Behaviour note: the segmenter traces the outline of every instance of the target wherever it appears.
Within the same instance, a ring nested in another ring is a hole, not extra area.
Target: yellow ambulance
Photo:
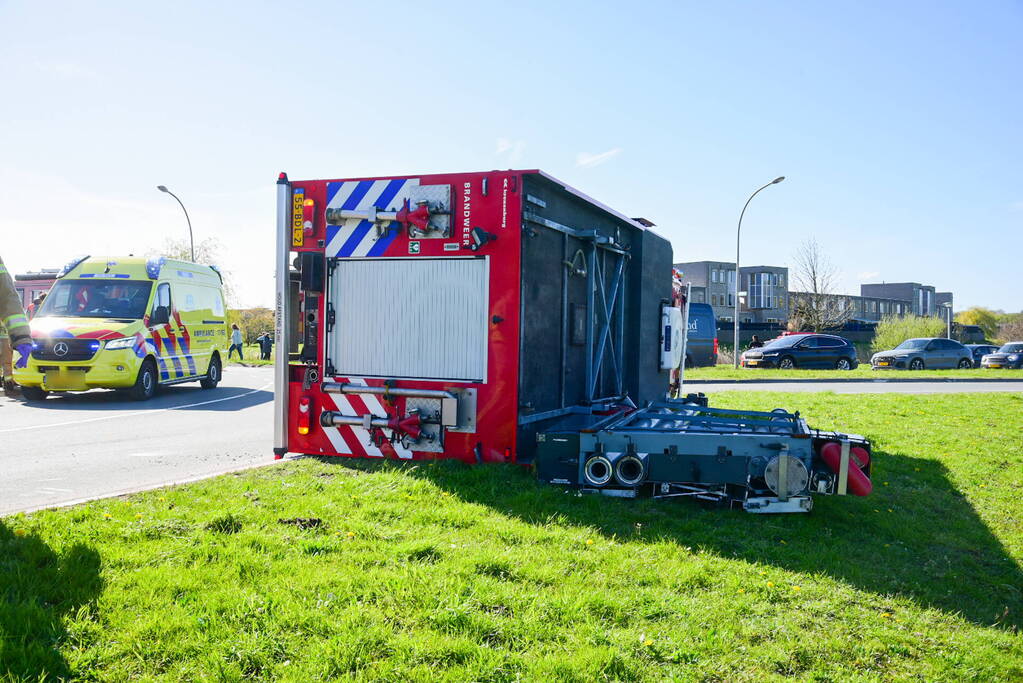
[[[229,345],[222,277],[215,267],[164,258],[117,257],[113,258],[84,257],[66,265],[31,322],[32,351],[26,368],[15,370],[14,377],[28,401],[44,400],[53,391],[70,392],[101,388],[119,389],[138,401],[152,398],[159,386],[199,380],[204,389],[214,389],[221,380],[223,363]]]

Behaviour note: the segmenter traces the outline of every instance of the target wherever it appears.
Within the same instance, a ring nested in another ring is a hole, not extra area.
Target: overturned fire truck
[[[538,170],[302,181],[278,180],[276,293],[275,456],[290,453],[400,459],[454,458],[473,463],[505,462],[534,466],[540,480],[615,496],[691,497],[759,512],[804,512],[812,508],[811,494],[870,493],[870,444],[862,437],[811,429],[798,414],[711,409],[702,395],[668,396],[669,376],[680,365],[680,301],[672,288],[672,246],[641,219],[630,219]]]

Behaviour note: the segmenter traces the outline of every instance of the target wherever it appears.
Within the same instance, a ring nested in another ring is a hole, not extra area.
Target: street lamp
[[[947,338],[952,339],[952,302],[943,302],[942,306],[946,308],[947,328]]]
[[[740,272],[739,268],[741,224],[746,209],[753,198],[761,191],[769,186],[782,182],[786,177],[780,176],[759,188],[751,195],[745,204],[739,218],[737,231],[736,250],[734,308],[734,339],[733,356],[734,368],[738,369],[739,363],[739,292]],[[747,293],[751,288],[747,288]]]
[[[189,217],[184,205],[178,197],[165,186],[158,184],[157,189],[175,198],[181,207],[185,214],[186,220],[189,228],[190,244],[191,261],[195,263],[194,240],[192,232],[192,228]]]

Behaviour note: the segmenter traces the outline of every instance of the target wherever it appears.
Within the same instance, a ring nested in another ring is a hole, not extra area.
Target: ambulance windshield
[[[112,280],[90,280],[76,279],[57,281],[37,313],[37,317],[49,316],[98,318],[141,319],[146,315],[152,283],[144,281]]]

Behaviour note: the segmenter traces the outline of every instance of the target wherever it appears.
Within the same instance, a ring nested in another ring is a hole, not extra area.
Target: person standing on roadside
[[[244,360],[242,353],[243,339],[242,333],[237,324],[232,324],[231,343],[229,350],[229,360],[230,360],[234,351],[237,351],[240,360]]]
[[[271,334],[268,332],[264,332],[258,341],[261,349],[261,360],[270,360],[273,341]]]
[[[31,339],[28,319],[21,305],[21,299],[6,268],[0,258],[0,371],[3,377],[4,392],[9,396],[16,392],[16,385],[13,379],[13,367],[22,368],[26,367],[31,349]],[[20,356],[16,363],[13,358],[13,351],[17,351]]]

